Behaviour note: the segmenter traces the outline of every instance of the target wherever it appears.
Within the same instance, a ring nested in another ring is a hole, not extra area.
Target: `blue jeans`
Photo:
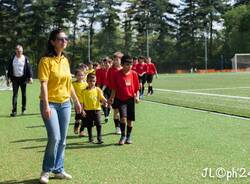
[[[44,156],[42,169],[45,173],[46,172],[60,173],[64,171],[64,153],[66,145],[66,140],[67,132],[70,120],[71,112],[71,105],[70,101],[68,101],[64,103],[49,103],[49,107],[51,108],[52,113],[50,119],[44,119],[43,114],[42,117],[47,131],[48,141]],[[42,115],[43,108],[42,102],[42,100],[40,104],[40,110]]]

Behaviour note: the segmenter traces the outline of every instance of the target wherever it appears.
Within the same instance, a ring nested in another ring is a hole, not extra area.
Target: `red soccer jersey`
[[[103,68],[102,73],[102,77],[101,75],[102,79],[102,85],[108,86],[108,80],[107,76],[108,72],[109,69],[107,69]]]
[[[138,63],[136,66],[136,71],[139,76],[141,76],[146,73],[147,73],[147,64],[143,63]]]
[[[137,63],[135,64],[133,64],[131,69],[135,71],[136,71],[136,69]]]
[[[110,67],[107,73],[107,83],[106,81],[107,88],[108,86],[111,90],[112,87],[111,86],[113,82],[111,81],[116,80],[114,76],[116,72],[117,73],[120,69],[119,67],[119,69],[115,67],[112,66],[111,69]]]
[[[115,74],[115,79],[111,85],[111,89],[115,89],[116,91],[116,96],[119,100],[124,101],[125,101],[131,98],[135,97],[136,94],[139,89],[139,82],[138,77],[135,71],[131,70],[127,75],[122,72],[124,71],[121,70]]]
[[[102,68],[98,69],[96,71],[96,80],[97,78],[96,84],[100,86],[104,86],[105,84],[107,87],[107,75],[108,69]]]
[[[147,70],[148,68],[147,74],[153,75],[157,73],[157,71],[155,65],[152,63],[148,63],[147,66]]]
[[[103,82],[102,81],[102,76],[103,70],[104,69],[100,68],[96,70],[96,85],[97,85],[101,86]]]

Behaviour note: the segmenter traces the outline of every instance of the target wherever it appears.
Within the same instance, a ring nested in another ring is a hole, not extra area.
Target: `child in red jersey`
[[[147,95],[152,95],[153,93],[153,88],[152,84],[154,75],[156,75],[156,79],[158,75],[157,76],[157,71],[155,66],[154,63],[151,62],[151,58],[149,56],[146,60],[147,68],[148,69],[147,72],[146,80],[148,85],[148,91]]]
[[[143,56],[142,56],[141,55],[138,59],[138,64],[136,66],[136,72],[137,72],[140,84],[140,98],[143,98],[144,92],[144,86],[146,82],[146,80],[147,66],[145,62],[144,63],[145,59]]]
[[[136,57],[134,57],[133,60],[132,68],[131,69],[135,71],[136,71],[136,66],[138,63],[138,58]]]
[[[113,64],[108,71],[107,76],[107,87],[111,89],[111,84],[116,80],[115,75],[118,71],[122,69],[121,63],[121,59],[123,55],[121,52],[115,52],[114,55]],[[116,99],[115,97],[112,105],[114,116],[114,121],[116,132],[114,133],[118,134],[121,134],[120,125],[120,119],[119,114],[118,103]]]
[[[108,100],[111,94],[111,90],[107,87],[107,77],[108,71],[111,66],[112,60],[108,58],[104,58],[101,65],[101,68],[97,69],[96,72],[96,76],[97,80],[96,83],[97,87],[101,88],[103,92],[105,98]],[[104,113],[105,119],[105,123],[107,123],[109,118],[110,111],[110,107],[104,106],[102,106],[102,109]]]
[[[130,144],[132,143],[131,136],[132,129],[133,125],[133,121],[135,121],[135,102],[138,103],[139,101],[139,82],[138,77],[135,71],[131,70],[132,64],[132,57],[128,55],[124,55],[121,59],[121,63],[123,68],[115,74],[115,80],[111,83],[111,87],[112,91],[111,96],[109,100],[109,104],[113,102],[115,97],[116,96],[118,103],[118,107],[121,120],[120,129],[121,127],[121,137],[118,144],[122,145],[125,143]],[[126,123],[127,125],[127,131],[125,135]]]

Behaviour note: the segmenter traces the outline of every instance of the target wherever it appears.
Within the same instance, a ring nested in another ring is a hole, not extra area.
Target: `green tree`
[[[118,32],[118,28],[120,19],[118,14],[121,10],[117,7],[121,5],[121,2],[116,0],[104,0],[103,3],[103,11],[101,15],[99,16],[101,24],[102,29],[98,35],[98,46],[100,50],[101,53],[105,53],[105,55],[111,55],[118,49],[119,51],[120,46],[118,45],[119,39]]]
[[[242,5],[236,7],[229,11],[224,15],[225,23],[225,30],[226,38],[228,42],[228,45],[230,49],[231,56],[232,56],[236,53],[249,53],[250,47],[250,5]]]

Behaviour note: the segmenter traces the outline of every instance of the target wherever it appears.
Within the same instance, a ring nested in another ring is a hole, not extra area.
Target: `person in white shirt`
[[[12,83],[13,90],[12,105],[12,111],[10,115],[12,117],[16,116],[17,112],[17,103],[18,91],[19,87],[21,88],[22,96],[22,113],[23,115],[26,109],[26,85],[27,83],[31,83],[33,82],[32,77],[32,71],[27,57],[23,55],[23,48],[21,45],[17,45],[16,48],[15,52],[16,54],[11,59],[9,63],[7,76],[8,78],[7,83],[9,86],[11,81]]]

